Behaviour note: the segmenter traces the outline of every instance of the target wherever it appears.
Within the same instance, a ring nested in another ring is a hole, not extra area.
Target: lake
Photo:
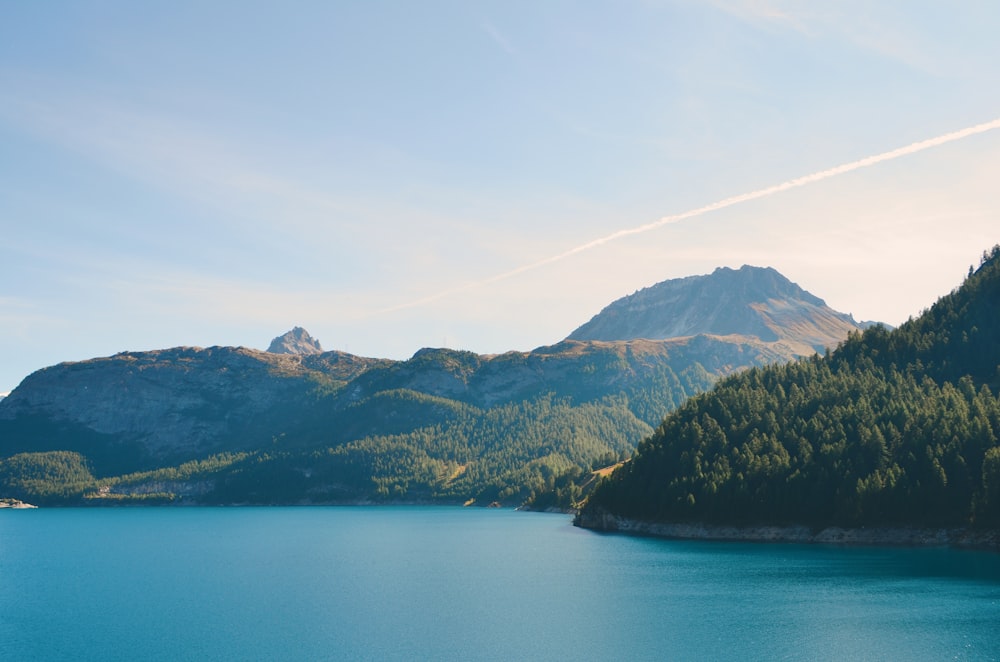
[[[439,507],[291,507],[283,508],[137,508],[0,511],[0,659],[11,660],[854,660],[1000,660],[1000,555],[942,549],[845,548],[819,546],[671,541],[593,533],[572,527],[568,516],[514,511]]]

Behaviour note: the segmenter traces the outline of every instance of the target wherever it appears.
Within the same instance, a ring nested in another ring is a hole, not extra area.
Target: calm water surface
[[[310,508],[64,509],[0,512],[0,660],[761,660],[1000,660],[1000,555],[939,549],[859,549],[813,546],[678,542],[597,534],[573,528],[567,516],[474,509],[402,507]]]

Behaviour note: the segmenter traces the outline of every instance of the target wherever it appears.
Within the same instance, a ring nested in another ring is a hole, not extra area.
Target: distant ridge
[[[0,496],[38,504],[199,503],[211,504],[404,502],[505,504],[568,508],[581,497],[592,468],[620,462],[675,409],[722,378],[750,367],[790,361],[843,341],[858,327],[771,269],[743,268],[659,285],[615,303],[594,319],[620,317],[620,324],[604,328],[611,340],[566,340],[529,351],[487,355],[448,349],[423,348],[406,361],[360,357],[324,348],[300,326],[274,339],[267,352],[241,347],[177,347],[60,364],[34,372],[0,403]]]
[[[800,345],[802,355],[834,347],[852,331],[865,328],[849,315],[830,309],[823,300],[807,292],[774,269],[745,265],[737,270],[721,266],[711,274],[667,280],[615,301],[567,337],[571,340],[604,341],[677,338],[703,334],[721,336],[753,336],[765,342],[786,341]]]
[[[323,353],[323,349],[318,340],[312,337],[306,330],[301,327],[296,326],[291,330],[280,336],[273,339],[267,350],[269,353],[303,355],[318,354]]]

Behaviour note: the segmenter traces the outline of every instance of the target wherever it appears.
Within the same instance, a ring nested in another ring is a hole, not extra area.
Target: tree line
[[[852,336],[834,352],[789,364],[755,368],[723,380],[714,389],[688,401],[673,414],[638,449],[633,459],[596,488],[586,507],[644,520],[725,523],[788,523],[822,525],[1000,526],[1000,402],[996,396],[1000,372],[1000,245],[985,254],[978,270],[971,270],[964,284],[919,316],[893,331],[877,326]]]

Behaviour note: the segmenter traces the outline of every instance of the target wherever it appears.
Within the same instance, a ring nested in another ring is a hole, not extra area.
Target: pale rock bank
[[[805,526],[735,526],[694,523],[663,523],[634,520],[604,512],[577,514],[573,525],[594,530],[675,539],[725,541],[766,542],[871,546],[944,546],[975,549],[983,549],[1000,552],[1000,531],[962,528],[868,527],[854,528],[830,527],[816,529]]]
[[[35,509],[37,506],[14,499],[0,499],[0,509]]]

